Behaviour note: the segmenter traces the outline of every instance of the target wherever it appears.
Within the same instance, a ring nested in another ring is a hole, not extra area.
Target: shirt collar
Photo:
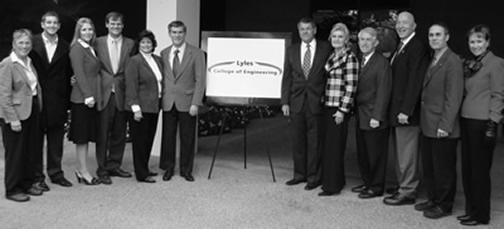
[[[375,52],[375,50],[374,50],[369,54],[367,55],[363,55],[363,56],[364,63],[362,64],[364,64],[369,61],[369,60]]]
[[[310,49],[312,49],[316,47],[316,39],[311,39],[313,40],[309,43],[302,42],[303,48],[307,48],[308,43],[310,45]]]
[[[56,34],[56,39],[54,41],[50,41],[46,36],[44,32],[43,31],[42,35],[41,35],[43,40],[45,44],[56,44],[58,43],[58,39],[59,39],[57,35]]]
[[[83,48],[91,48],[91,47],[88,43],[83,40],[79,38],[77,41],[81,44]]]
[[[26,66],[25,63],[13,52],[11,52],[10,57],[13,63],[17,63],[16,62],[26,67],[31,66],[31,61],[30,57],[27,56],[27,62]]]
[[[443,49],[436,53],[435,51],[434,55],[434,60],[437,62],[443,55],[448,49],[448,46],[444,47]]]
[[[403,46],[401,47],[403,47],[415,36],[416,32],[413,32],[411,35],[403,40],[400,40],[403,42]]]
[[[109,42],[115,41],[117,42],[121,42],[123,37],[122,36],[122,35],[117,38],[113,38],[110,34],[106,36],[108,37],[107,38]]]
[[[151,59],[152,57],[152,53],[149,53],[147,54],[140,51],[138,52],[146,59]]]
[[[176,50],[178,49],[180,52],[178,53],[183,53],[183,50],[184,52],[186,46],[186,42],[184,42],[181,46],[177,48],[178,47],[173,46],[172,51],[172,53]]]

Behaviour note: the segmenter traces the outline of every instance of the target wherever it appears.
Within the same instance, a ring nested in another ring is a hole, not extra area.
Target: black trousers
[[[456,191],[456,157],[457,159],[456,151],[458,139],[448,138],[435,138],[424,136],[422,136],[421,150],[422,156],[423,181],[427,190],[427,195],[428,199],[440,206],[443,210],[451,212]]]
[[[345,114],[344,122],[336,124],[333,114],[337,113],[337,108],[325,107],[323,114],[323,134],[324,138],[322,158],[322,190],[330,192],[334,192],[338,193],[342,190],[346,183],[345,177],[344,160],[347,139],[349,114]]]
[[[305,102],[300,112],[291,112],[291,118],[292,148],[294,167],[294,179],[305,179],[310,183],[319,183],[321,176],[321,168],[320,164],[321,152],[321,146],[320,132],[321,116],[312,113]]]
[[[98,164],[97,175],[99,176],[108,174],[109,171],[120,167],[122,163],[126,141],[127,113],[124,111],[118,111],[115,100],[115,95],[113,92],[107,105],[103,110],[99,112],[98,133],[98,138],[96,144],[96,156]]]
[[[155,113],[142,113],[143,118],[139,121],[135,121],[133,118],[133,113],[129,113],[130,134],[132,142],[133,154],[133,162],[135,171],[135,175],[137,180],[143,180],[149,176],[149,170],[148,166],[154,139],[157,127],[158,119],[159,114]]]
[[[174,104],[172,109],[167,112],[163,112],[162,137],[160,165],[161,170],[173,171],[176,163],[176,143],[177,127],[180,127],[180,160],[179,165],[181,174],[188,173],[192,173],[194,158],[194,154],[196,123],[196,117],[189,114],[189,112],[184,112],[178,111]]]
[[[37,162],[37,157],[39,157],[40,150],[36,148],[40,146],[39,130],[40,132],[39,119],[39,106],[37,98],[33,97],[32,111],[29,117],[25,120],[21,120],[21,131],[18,132],[12,131],[11,126],[2,119],[1,120],[2,137],[5,150],[5,179],[4,179],[6,194],[8,196],[22,192],[30,188],[35,181],[35,170]]]
[[[63,144],[65,131],[64,130],[64,122],[53,126],[41,127],[40,133],[40,150],[39,157],[37,157],[36,170],[36,181],[42,181],[46,178],[43,172],[43,156],[44,136],[46,136],[47,146],[46,163],[47,161],[47,174],[51,180],[56,180],[65,176],[61,167],[61,163],[63,154]],[[44,118],[44,114],[42,113],[42,118]]]
[[[373,191],[377,193],[383,193],[385,186],[385,179],[387,164],[389,132],[390,132],[389,128],[368,130],[359,129],[359,124],[357,123],[356,131],[357,151],[357,158],[359,170],[363,181],[366,186]]]
[[[466,214],[472,215],[473,219],[483,222],[488,222],[490,219],[490,205],[491,185],[490,172],[493,159],[493,154],[496,144],[495,139],[488,141],[485,137],[485,132],[487,120],[480,120],[461,118],[462,144],[462,178],[465,197],[466,202],[465,207]]]

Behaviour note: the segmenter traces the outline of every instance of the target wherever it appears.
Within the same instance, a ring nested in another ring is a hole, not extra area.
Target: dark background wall
[[[4,58],[11,51],[12,33],[13,31],[20,28],[28,28],[35,34],[42,32],[40,25],[41,16],[47,11],[52,10],[59,14],[62,25],[59,34],[64,40],[71,41],[74,32],[76,20],[81,17],[89,17],[95,25],[97,36],[106,35],[107,31],[105,27],[104,19],[106,14],[111,11],[117,11],[125,14],[125,23],[124,34],[129,37],[135,37],[139,32],[145,28],[146,20],[146,0],[2,0],[0,11],[0,58]]]

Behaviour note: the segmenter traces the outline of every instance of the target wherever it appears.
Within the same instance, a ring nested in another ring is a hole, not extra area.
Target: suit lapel
[[[41,36],[42,36],[41,34],[36,36],[35,36],[33,40],[34,45],[33,46],[34,48],[32,49],[36,52],[43,62],[43,63],[47,70],[47,68],[49,64],[47,53],[44,42]]]
[[[26,84],[30,87],[29,81],[30,82],[26,73],[22,66],[18,63],[16,63],[15,62],[14,67],[16,70],[22,77]]]
[[[293,56],[294,54],[294,62],[293,66],[294,66],[297,72],[303,73],[301,59],[300,55],[301,51],[301,44],[300,44],[292,51],[294,51]]]
[[[432,78],[443,66],[446,61],[451,50],[448,48],[442,55],[435,65],[434,66],[430,65],[428,70],[427,73],[426,77],[424,81],[424,87],[426,87]]]
[[[170,63],[171,54],[171,50],[173,46],[169,46],[167,50],[166,50],[168,54],[163,56],[163,57],[167,59],[163,61],[166,63],[169,63],[167,64],[163,67],[168,69],[166,70],[170,73],[169,74],[173,76],[174,79],[176,77],[174,76],[173,75],[173,71],[172,67]]]
[[[101,42],[98,42],[98,49],[100,50],[100,54],[105,56],[105,63],[104,63],[109,72],[113,72],[113,69],[111,63],[111,59],[109,54],[108,47],[107,37],[103,37],[103,39],[101,39]]]
[[[52,59],[51,64],[56,62],[59,59],[64,56],[65,52],[64,48],[63,47],[64,45],[62,41],[60,40],[58,40],[58,43],[54,54]]]
[[[186,49],[185,47],[183,58],[181,63],[180,70],[175,77],[176,79],[180,77],[184,71],[189,62],[191,61],[192,57],[192,50],[189,46],[189,44],[186,44]]]
[[[118,69],[118,73],[120,68],[121,69],[122,69],[125,62],[124,60],[128,54],[127,52],[128,48],[129,48],[125,38],[123,37],[122,43],[120,51],[121,52],[120,55]]]
[[[365,75],[365,74],[368,70],[369,68],[370,70],[370,66],[372,66],[375,61],[375,58],[376,52],[372,54],[373,55],[368,58],[370,58],[365,65],[361,68],[360,73],[361,75]],[[365,63],[363,63],[359,66],[361,66]]]

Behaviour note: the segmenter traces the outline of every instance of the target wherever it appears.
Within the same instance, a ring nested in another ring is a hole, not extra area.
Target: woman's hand
[[[337,125],[338,123],[338,125],[342,123],[344,119],[344,113],[343,113],[339,111],[338,111],[334,114],[333,115],[334,119],[336,123]]]
[[[141,121],[142,117],[143,119],[142,113],[141,111],[137,111],[135,112],[134,113],[134,120],[138,122]]]
[[[10,124],[12,131],[16,132],[20,132],[22,129],[20,121],[14,121],[10,123]]]

